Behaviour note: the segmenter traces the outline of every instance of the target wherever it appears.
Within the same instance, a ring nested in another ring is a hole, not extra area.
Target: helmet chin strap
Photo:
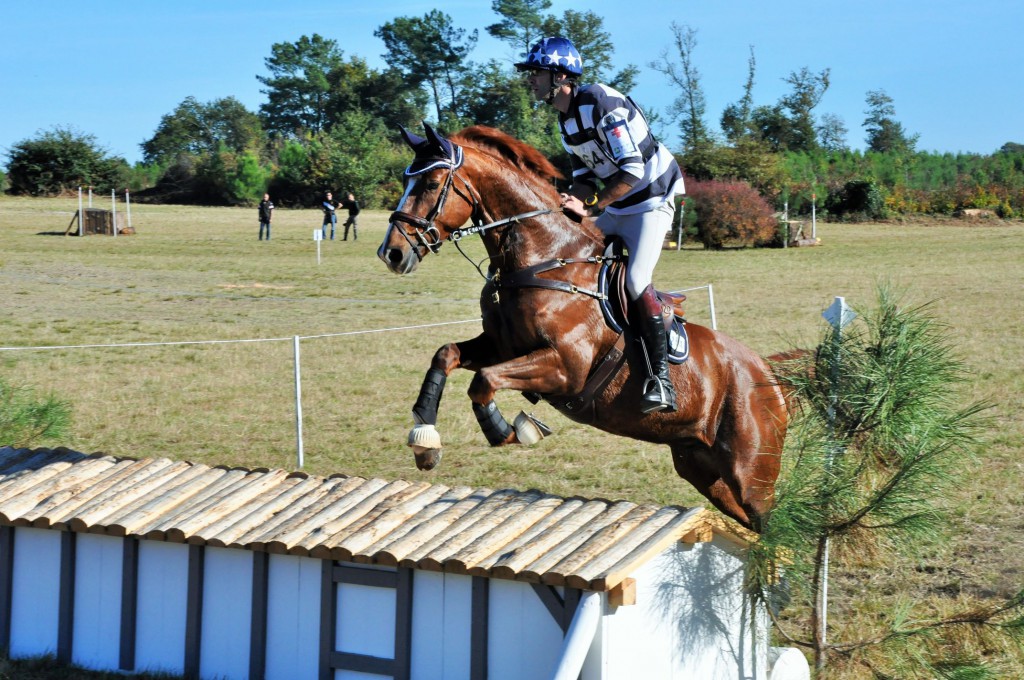
[[[561,83],[556,84],[554,80],[555,72],[548,69],[551,84],[548,92],[544,95],[543,99],[547,104],[552,105],[555,96],[562,86]]]

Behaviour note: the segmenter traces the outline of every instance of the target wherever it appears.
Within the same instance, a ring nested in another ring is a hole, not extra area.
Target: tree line
[[[89,184],[102,191],[128,186],[143,200],[221,205],[252,205],[268,190],[279,205],[314,206],[325,189],[354,192],[369,207],[391,207],[401,193],[402,171],[409,155],[397,134],[399,126],[414,128],[425,119],[450,132],[475,123],[497,127],[539,148],[561,167],[568,168],[551,107],[537,106],[509,61],[471,59],[480,31],[460,28],[440,9],[416,17],[396,17],[375,30],[385,49],[385,69],[372,69],[361,56],[346,56],[335,41],[316,34],[271,46],[265,73],[256,76],[267,99],[253,112],[232,96],[202,103],[190,96],[162,117],[152,136],[141,143],[144,159],[133,166],[106,153],[92,136],[62,126],[18,143],[10,151],[7,172],[0,180],[10,194],[51,195]],[[1024,145],[1009,142],[993,155],[922,152],[915,149],[918,139],[897,120],[894,100],[881,88],[865,94],[865,152],[850,149],[845,121],[817,109],[831,83],[830,69],[798,68],[783,78],[790,90],[774,103],[757,103],[753,91],[757,76],[756,52],[751,46],[742,96],[725,108],[715,126],[708,119],[700,75],[697,29],[672,23],[673,42],[646,66],[663,76],[677,96],[665,112],[648,112],[655,130],[677,130],[683,143],[675,152],[688,177],[695,182],[741,182],[753,187],[774,210],[787,205],[791,212],[809,211],[812,200],[822,217],[876,219],[916,214],[951,214],[967,208],[989,209],[1003,218],[1024,217]],[[586,58],[586,79],[630,92],[641,69],[633,63],[612,71],[613,44],[602,18],[591,11],[566,10],[560,15],[550,13],[551,0],[492,0],[496,22],[483,29],[521,55],[542,35],[569,36]]]

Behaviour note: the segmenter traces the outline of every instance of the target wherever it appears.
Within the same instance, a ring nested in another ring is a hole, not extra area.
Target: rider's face
[[[527,85],[536,100],[544,100],[549,94],[553,86],[553,72],[541,69],[532,69],[525,73],[524,78]]]

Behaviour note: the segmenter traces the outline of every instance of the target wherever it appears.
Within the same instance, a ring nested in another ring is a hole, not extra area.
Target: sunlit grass
[[[320,220],[318,210],[275,210],[272,241],[259,243],[255,209],[132,205],[135,237],[63,237],[77,200],[0,198],[0,294],[5,310],[0,347],[270,339],[251,343],[0,352],[0,367],[6,379],[56,393],[73,405],[72,435],[61,446],[125,456],[162,456],[225,465],[294,468],[296,457],[293,336],[324,336],[301,341],[304,454],[308,472],[427,480],[441,484],[542,489],[553,493],[682,505],[706,504],[696,492],[674,474],[668,449],[611,436],[567,420],[545,404],[533,406],[518,394],[499,394],[499,405],[510,420],[520,410],[533,411],[557,432],[534,448],[489,448],[473,417],[465,394],[471,375],[458,371],[449,381],[437,423],[445,444],[445,460],[432,474],[419,473],[405,444],[414,400],[432,355],[440,345],[478,333],[480,274],[449,243],[410,277],[390,275],[375,256],[388,213],[368,210],[361,215],[359,242],[322,242],[319,265],[312,235]],[[709,252],[690,247],[664,252],[655,275],[656,286],[667,291],[713,283],[718,328],[765,354],[814,341],[824,323],[820,313],[840,294],[853,306],[872,304],[877,283],[885,279],[906,290],[912,302],[938,301],[934,309],[975,377],[963,401],[991,400],[994,424],[978,466],[964,470],[956,496],[942,500],[954,508],[968,545],[954,545],[934,559],[965,574],[961,591],[979,597],[1020,587],[1024,496],[1019,492],[1024,444],[1024,299],[1024,225],[964,226],[952,221],[933,225],[818,225],[819,248]],[[706,291],[698,290],[685,303],[691,322],[710,324]],[[944,596],[927,593],[928,577],[916,572],[906,581],[945,608]],[[473,262],[484,258],[478,240],[462,242]],[[372,331],[457,321],[466,323],[386,332]]]

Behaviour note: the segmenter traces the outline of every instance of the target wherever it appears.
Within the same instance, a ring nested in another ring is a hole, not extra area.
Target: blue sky
[[[672,45],[671,21],[697,29],[695,58],[707,102],[707,122],[716,130],[723,107],[741,98],[751,45],[757,60],[754,104],[774,104],[789,89],[782,79],[805,66],[815,72],[830,67],[832,84],[815,113],[839,115],[847,127],[849,146],[863,149],[866,92],[881,89],[893,98],[897,117],[908,133],[919,135],[919,150],[991,153],[1007,142],[1024,143],[1024,46],[1024,3],[1013,0],[864,0],[857,2],[778,0],[774,2],[694,0],[600,0],[578,4],[555,0],[549,11],[590,10],[602,16],[615,45],[615,69],[630,62],[642,68],[633,96],[646,109],[665,112],[675,95],[662,75],[647,67]],[[90,4],[40,0],[5,3],[0,18],[0,165],[12,145],[60,125],[91,135],[110,153],[134,162],[141,160],[140,143],[152,136],[161,118],[190,95],[205,102],[232,95],[255,112],[264,99],[255,75],[267,73],[264,62],[273,43],[290,42],[314,33],[336,40],[346,57],[359,56],[381,69],[383,44],[372,32],[397,16],[419,16],[441,6],[457,26],[481,31],[473,60],[514,59],[508,47],[487,35],[484,27],[497,21],[489,0],[448,0],[444,3],[352,0],[210,2],[148,2],[108,0]],[[660,133],[675,149],[679,141],[670,127]]]

